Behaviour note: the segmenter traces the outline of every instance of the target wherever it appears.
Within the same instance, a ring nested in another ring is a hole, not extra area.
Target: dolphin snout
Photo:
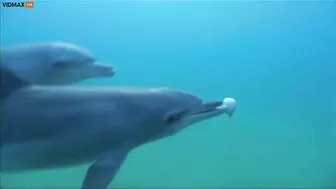
[[[191,113],[194,114],[199,114],[203,113],[212,112],[217,110],[217,108],[221,107],[223,105],[223,101],[211,101],[205,102],[203,101],[201,105],[202,106],[200,106],[192,111]]]
[[[203,103],[204,108],[207,109],[215,108],[223,105],[223,101],[210,101],[212,102],[207,102]]]
[[[114,66],[110,64],[97,61],[92,64],[92,68],[94,69],[94,73],[95,73],[99,76],[103,77],[112,76],[116,74],[117,70]]]

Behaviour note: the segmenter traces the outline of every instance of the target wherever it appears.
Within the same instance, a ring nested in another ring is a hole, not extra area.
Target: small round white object
[[[230,97],[226,98],[223,100],[223,106],[225,106],[227,110],[227,115],[228,113],[231,117],[234,112],[236,108],[236,100],[235,100],[232,98],[228,98]]]

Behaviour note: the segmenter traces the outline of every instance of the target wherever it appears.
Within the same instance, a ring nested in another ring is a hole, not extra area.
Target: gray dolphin
[[[19,89],[14,92],[4,101],[2,110],[1,163],[1,172],[19,172],[33,170],[74,166],[86,163],[93,162],[87,171],[82,184],[82,188],[102,189],[107,187],[113,179],[130,151],[135,148],[149,142],[170,136],[195,123],[226,113],[232,115],[235,105],[226,106],[222,101],[212,101],[206,102],[192,94],[182,91],[164,88],[127,88],[109,87],[103,88],[99,87],[51,86],[44,86],[30,85]]]
[[[1,64],[9,69],[19,77],[33,84],[48,85],[65,85],[75,83],[89,78],[106,77],[111,77],[115,74],[116,70],[112,65],[100,62],[94,58],[91,52],[83,47],[71,43],[63,42],[45,42],[43,43],[33,43],[19,44],[1,48]]]

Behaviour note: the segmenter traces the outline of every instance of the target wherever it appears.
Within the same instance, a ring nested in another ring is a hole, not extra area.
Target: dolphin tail
[[[18,89],[29,85],[28,81],[26,81],[18,77],[8,69],[6,68],[2,65],[0,65],[0,100],[2,100],[14,92]]]

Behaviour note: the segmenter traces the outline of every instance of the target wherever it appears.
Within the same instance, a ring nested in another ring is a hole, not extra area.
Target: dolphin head
[[[166,126],[164,130],[164,134],[169,135],[174,134],[191,125],[223,114],[227,114],[231,117],[235,108],[225,105],[222,100],[207,101],[203,100],[199,97],[188,93],[179,91],[179,92],[175,91],[174,93],[172,90],[171,95],[171,101],[165,102],[170,104],[171,108],[167,110],[164,114],[164,121]]]
[[[175,134],[187,127],[194,124],[223,114],[227,114],[231,117],[235,109],[235,103],[229,100],[230,103],[228,103],[224,100],[204,101],[199,97],[190,93],[182,91],[163,88],[158,89],[154,89],[150,92],[153,92],[147,100],[142,99],[142,104],[146,103],[147,105],[143,105],[147,111],[150,109],[152,113],[161,119],[160,129],[156,128],[158,132],[153,136],[150,140],[161,138]]]
[[[70,43],[59,42],[51,43],[49,49],[50,57],[53,63],[52,64],[51,72],[48,80],[44,80],[49,84],[65,84],[77,82],[81,81],[85,79],[101,77],[112,77],[116,73],[116,69],[112,65],[98,61],[94,57],[88,50],[80,46],[75,45]]]

